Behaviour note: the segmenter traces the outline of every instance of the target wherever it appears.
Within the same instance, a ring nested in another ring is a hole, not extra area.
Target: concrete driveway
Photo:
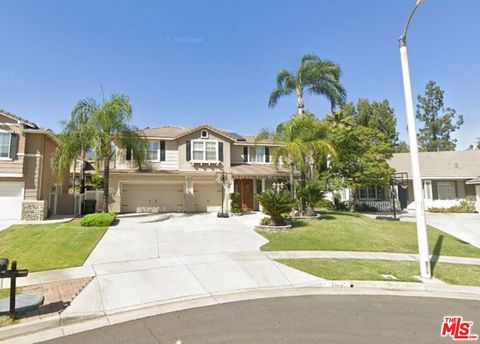
[[[93,268],[97,277],[80,293],[63,313],[64,317],[108,314],[149,305],[225,293],[245,291],[255,289],[325,284],[324,280],[272,261],[258,249],[268,241],[254,231],[253,227],[259,220],[262,214],[254,214],[225,219],[216,217],[216,214],[197,214],[191,215],[177,214],[166,220],[164,215],[154,215],[122,217],[119,224],[110,228],[84,264]]]
[[[435,214],[429,213],[427,216],[427,223],[443,231],[475,246],[480,248],[480,214]]]

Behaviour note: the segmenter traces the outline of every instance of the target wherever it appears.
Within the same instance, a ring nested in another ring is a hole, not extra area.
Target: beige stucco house
[[[224,205],[228,203],[229,194],[236,191],[241,195],[242,209],[253,210],[260,208],[255,199],[255,193],[264,191],[277,180],[284,179],[289,175],[287,170],[275,167],[272,163],[272,154],[281,144],[268,141],[256,142],[254,137],[219,130],[208,125],[202,125],[192,128],[184,128],[173,126],[165,126],[157,128],[148,128],[141,130],[148,140],[147,161],[141,170],[134,165],[130,151],[118,144],[116,148],[116,156],[112,164],[109,190],[110,198],[110,210],[114,212],[193,212],[218,211],[222,205],[222,186],[225,186]]]
[[[0,219],[25,220],[41,220],[46,218],[49,212],[56,213],[58,196],[68,192],[68,180],[63,184],[67,187],[62,188],[62,184],[55,181],[50,168],[50,158],[59,143],[56,137],[51,131],[39,128],[36,124],[0,109]]]
[[[425,205],[427,209],[432,207],[445,208],[458,204],[460,200],[465,199],[476,201],[477,210],[480,211],[480,150],[474,151],[421,152],[419,156]],[[398,207],[415,209],[410,153],[396,153],[388,163],[399,175],[404,177],[404,183],[395,186],[395,195],[397,199]],[[374,206],[380,209],[385,209],[391,207],[391,188],[372,186],[359,191],[359,202]]]

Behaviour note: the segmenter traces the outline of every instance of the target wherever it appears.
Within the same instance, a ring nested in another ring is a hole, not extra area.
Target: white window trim
[[[245,164],[249,164],[249,165],[253,164],[264,165],[269,165],[273,164],[272,159],[273,161],[273,155],[271,154],[267,155],[269,156],[269,162],[266,162],[266,156],[267,158],[266,149],[267,146],[245,146],[248,147],[248,155],[247,162],[242,162]],[[257,156],[256,151],[258,147],[262,147],[264,148],[263,161],[257,161]],[[254,160],[251,160],[252,157],[254,157]],[[244,155],[242,152],[242,159]],[[268,147],[271,149],[270,145]],[[253,155],[252,153],[253,150]]]
[[[374,198],[368,197],[369,195],[369,189],[373,187],[370,187],[360,188],[358,191],[359,200],[363,200],[372,201],[381,199],[377,196],[379,196],[378,187],[376,186],[374,186],[375,190],[375,196]],[[361,190],[367,190],[367,197],[361,197]]]
[[[200,139],[196,140],[192,140],[190,143],[191,147],[191,162],[194,163],[219,163],[219,141],[217,140],[211,140]],[[207,160],[206,157],[206,143],[215,143],[216,145],[216,160]],[[198,160],[194,159],[194,143],[198,143],[196,142],[202,143],[203,147],[203,158],[202,160]]]
[[[157,158],[152,160],[150,159],[146,159],[146,161],[151,162],[160,162],[160,158],[161,144],[160,140],[148,140],[149,147],[147,149],[147,154],[149,150],[150,152],[150,142],[158,142],[157,157]]]
[[[9,134],[10,136],[10,138],[8,148],[8,157],[0,157],[0,160],[5,161],[13,161],[13,160],[11,156],[12,138],[12,135],[13,131],[5,130],[1,130],[0,128],[0,134]]]

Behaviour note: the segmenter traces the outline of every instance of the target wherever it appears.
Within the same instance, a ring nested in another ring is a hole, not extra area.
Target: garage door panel
[[[182,184],[164,185],[127,184],[122,187],[122,212],[181,212],[184,208],[184,188]]]
[[[0,182],[0,219],[17,220],[21,218],[21,212],[24,193],[24,183],[16,183]]]
[[[195,205],[195,211],[200,212],[208,212],[219,211],[221,207],[222,201],[222,189],[221,185],[213,184],[203,185],[194,185]]]

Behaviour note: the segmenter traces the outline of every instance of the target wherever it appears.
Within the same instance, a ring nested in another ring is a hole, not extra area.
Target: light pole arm
[[[410,13],[405,26],[402,34],[399,39],[400,47],[405,46],[406,46],[406,39],[409,27],[412,19],[417,9],[422,3],[424,1],[417,1],[416,5],[414,7]]]

